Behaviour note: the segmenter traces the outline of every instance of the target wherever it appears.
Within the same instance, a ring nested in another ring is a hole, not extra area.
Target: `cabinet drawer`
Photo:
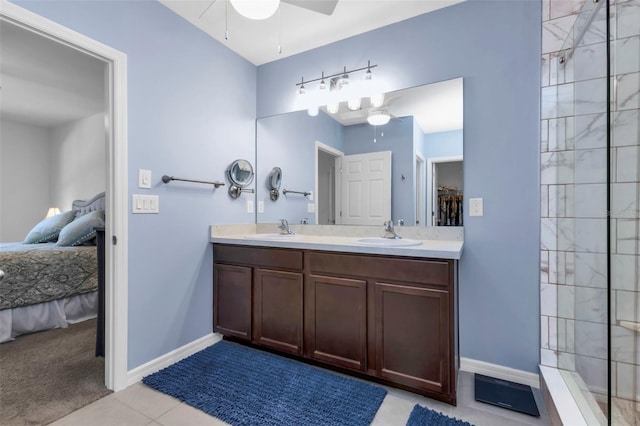
[[[441,260],[423,260],[381,256],[371,256],[340,254],[317,252],[309,252],[309,262],[311,273],[318,274],[332,274],[343,276],[367,277],[384,280],[401,281],[429,285],[447,286],[453,281],[453,261]]]
[[[247,265],[255,267],[262,267],[280,269],[297,270],[301,271],[303,268],[303,255],[301,251],[288,249],[270,248],[215,244],[213,250],[214,258],[214,262],[219,263],[229,263]]]

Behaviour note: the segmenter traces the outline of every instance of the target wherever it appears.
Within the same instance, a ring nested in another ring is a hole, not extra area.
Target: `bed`
[[[55,328],[64,328],[69,325],[96,317],[98,301],[98,252],[95,243],[95,227],[104,227],[104,192],[90,199],[73,201],[71,210],[60,215],[57,220],[58,234],[52,240],[53,233],[45,234],[36,232],[37,228],[47,228],[45,221],[38,224],[26,238],[32,243],[0,243],[0,270],[5,274],[0,281],[0,343],[12,340],[18,335]],[[51,224],[46,231],[51,233]]]

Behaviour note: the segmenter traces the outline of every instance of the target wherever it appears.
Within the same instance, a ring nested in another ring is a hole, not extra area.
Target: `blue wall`
[[[423,139],[423,148],[422,153],[426,159],[436,157],[463,156],[463,130],[454,130],[450,131],[424,134]]]
[[[539,358],[539,107],[541,1],[476,1],[470,0],[459,4],[258,67],[257,116],[262,117],[291,111],[295,104],[293,87],[300,75],[313,76],[323,71],[362,67],[369,60],[379,65],[375,72],[394,90],[460,77],[464,77],[464,197],[484,197],[484,217],[465,217],[465,245],[460,267],[460,348],[461,356],[537,373]]]
[[[246,213],[244,198],[232,202],[224,188],[213,190],[210,186],[176,183],[164,184],[159,180],[163,174],[206,180],[225,180],[224,170],[236,158],[254,159],[256,95],[256,67],[240,57],[157,2],[149,1],[16,1],[18,5],[128,54],[128,160],[129,193],[159,194],[161,212],[157,215],[129,215],[129,345],[128,368],[132,369],[212,332],[212,253],[208,238],[208,226],[214,223],[252,223],[255,217]],[[137,171],[141,167],[153,172],[152,190],[137,189]]]

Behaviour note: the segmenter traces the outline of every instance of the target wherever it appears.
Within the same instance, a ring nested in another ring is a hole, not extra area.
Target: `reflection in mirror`
[[[318,115],[312,118],[303,110],[257,120],[257,175],[267,177],[276,163],[286,171],[283,186],[315,191],[312,197],[285,197],[281,203],[265,203],[265,212],[258,215],[258,222],[274,222],[284,217],[292,223],[345,224],[364,224],[381,225],[391,218],[396,225],[442,226],[462,226],[463,186],[462,170],[463,112],[463,83],[461,78],[387,93],[382,107],[374,108],[363,99],[360,110],[350,111],[345,104],[333,115],[322,106]],[[382,109],[390,117],[385,125],[372,125],[366,120],[373,110]],[[258,188],[257,201],[263,201],[269,198],[264,188]]]
[[[269,178],[269,187],[270,199],[273,201],[277,201],[279,197],[279,189],[281,184],[282,170],[278,167],[274,167],[271,171]]]

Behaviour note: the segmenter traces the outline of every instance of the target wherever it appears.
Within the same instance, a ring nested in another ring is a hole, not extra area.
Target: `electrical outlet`
[[[470,198],[469,201],[469,215],[472,216],[483,216],[483,199],[481,198]]]
[[[308,200],[311,201],[315,200],[314,199],[314,195],[313,191],[310,191],[308,196]]]
[[[264,201],[260,200],[259,202],[258,200],[258,213],[264,213]]]
[[[254,213],[254,204],[253,200],[247,200],[246,205],[248,215]]]
[[[308,203],[307,206],[307,212],[310,213],[315,213],[315,203]]]

